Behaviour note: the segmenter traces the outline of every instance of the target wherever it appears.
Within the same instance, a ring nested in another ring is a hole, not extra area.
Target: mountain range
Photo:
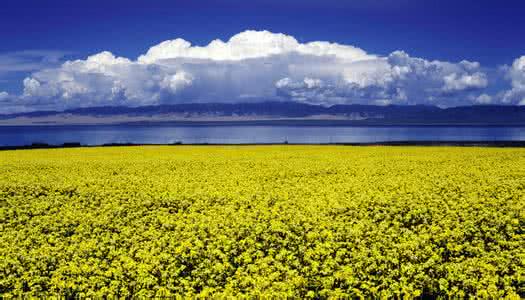
[[[86,124],[155,123],[164,122],[195,123],[217,123],[245,122],[270,124],[275,123],[326,124],[361,125],[525,125],[525,106],[512,106],[490,105],[468,106],[445,108],[423,105],[390,105],[386,106],[364,105],[341,105],[325,106],[291,102],[259,102],[255,103],[198,103],[133,107],[115,106],[94,107],[70,109],[62,111],[41,111],[0,115],[0,125],[41,125]]]

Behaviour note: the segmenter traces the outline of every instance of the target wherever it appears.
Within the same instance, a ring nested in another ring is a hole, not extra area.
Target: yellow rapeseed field
[[[163,146],[2,151],[0,156],[0,295],[5,298],[31,296],[98,297],[164,296],[203,297],[243,296],[315,298],[344,297],[447,297],[514,298],[525,297],[525,148],[292,146],[278,146]]]

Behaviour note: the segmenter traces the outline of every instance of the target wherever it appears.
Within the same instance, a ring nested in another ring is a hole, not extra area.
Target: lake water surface
[[[370,143],[375,142],[414,141],[525,141],[525,127],[477,126],[332,126],[259,126],[247,125],[217,126],[182,126],[166,124],[167,125],[125,125],[57,126],[10,126],[0,127],[0,146],[15,146],[30,145],[34,143],[45,143],[53,145],[58,145],[75,142],[84,145],[99,145],[113,143],[157,144],[168,144],[180,142],[187,144],[197,143],[224,144],[263,143],[282,143],[286,140],[290,143]]]

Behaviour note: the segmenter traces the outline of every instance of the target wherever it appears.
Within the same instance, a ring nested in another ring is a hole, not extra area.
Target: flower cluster
[[[121,147],[14,151],[0,152],[0,296],[7,299],[32,296],[99,297],[213,297],[384,298],[448,297],[513,298],[525,297],[525,149],[430,147],[287,146],[209,146]]]

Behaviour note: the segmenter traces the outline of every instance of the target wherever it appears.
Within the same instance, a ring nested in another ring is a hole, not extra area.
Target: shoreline
[[[299,146],[388,146],[392,147],[407,146],[448,147],[486,147],[509,148],[516,148],[525,147],[525,141],[392,141],[388,142],[379,142],[347,143],[261,143],[240,143],[236,144],[232,143],[173,143],[169,144],[127,143],[113,143],[93,145],[86,145],[78,143],[65,143],[61,145],[56,145],[41,143],[36,143],[29,145],[5,146],[0,146],[0,151],[19,150],[44,149],[86,148],[109,147],[130,147],[153,146],[170,146],[174,147],[195,146],[274,146],[278,145]]]
[[[19,127],[92,127],[121,126],[138,127],[142,126],[159,127],[167,127],[171,126],[186,127],[198,127],[215,126],[219,127],[254,126],[313,127],[525,127],[525,122],[446,122],[432,121],[426,122],[422,121],[404,122],[388,121],[377,119],[359,120],[337,119],[324,119],[283,118],[279,119],[266,119],[210,120],[200,119],[186,120],[115,120],[111,122],[98,121],[82,122],[77,121],[73,122],[40,122],[36,121],[28,122],[13,122],[10,120],[0,120],[0,128]]]

